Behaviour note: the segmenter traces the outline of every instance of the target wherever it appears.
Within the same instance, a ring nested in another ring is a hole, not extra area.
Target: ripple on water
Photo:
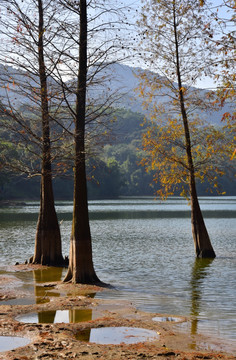
[[[152,318],[153,321],[162,322],[181,322],[182,320],[181,318],[169,316],[170,317],[164,316],[157,316]]]
[[[236,226],[235,218],[236,208],[236,197],[205,197],[199,199],[206,216],[206,225],[217,256],[213,261],[195,261],[194,247],[191,232],[191,220],[184,215],[189,210],[184,199],[171,198],[166,202],[154,201],[150,198],[110,200],[100,200],[90,202],[90,221],[93,244],[93,258],[96,271],[100,279],[115,286],[118,291],[103,291],[95,296],[100,298],[127,299],[142,310],[158,314],[176,314],[180,316],[196,318],[198,322],[192,327],[196,333],[206,330],[208,334],[218,334],[220,338],[225,338],[235,342],[235,287],[236,265],[236,244],[235,240]],[[31,217],[30,211],[36,214],[36,205],[31,202],[29,208],[23,206],[13,209],[0,209],[0,267],[5,269],[8,264],[13,264],[17,261],[22,263],[34,253],[35,222]],[[52,279],[46,279],[43,272],[39,272],[27,279],[15,274],[25,284],[19,287],[26,293],[32,292],[36,299],[36,303],[49,300],[57,292],[42,287],[44,282],[55,281],[57,274],[53,274]],[[71,221],[67,215],[73,211],[70,203],[60,203],[57,208],[59,217],[62,221],[61,227],[63,255],[67,255],[69,251],[69,241],[71,229]]]

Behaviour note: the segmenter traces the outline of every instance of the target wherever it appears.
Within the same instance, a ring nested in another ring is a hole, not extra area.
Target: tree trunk
[[[195,249],[196,255],[199,258],[215,258],[216,255],[213,249],[205,224],[200,207],[197,195],[195,181],[194,176],[190,176],[190,186],[191,208],[191,217],[192,231]]]
[[[96,274],[94,269],[92,257],[92,248],[89,221],[87,198],[87,192],[86,177],[85,166],[83,156],[79,156],[76,160],[74,183],[74,203],[73,216],[71,240],[70,247],[69,266],[67,274],[64,281],[70,281],[73,283],[100,284],[101,283]]]
[[[42,168],[41,183],[40,206],[40,210],[38,219],[37,226],[35,241],[35,250],[33,260],[32,262],[38,264],[54,266],[61,266],[66,265],[62,255],[61,244],[61,239],[59,226],[54,204],[54,200],[53,193],[51,175],[49,174],[46,176]]]
[[[80,18],[79,61],[78,82],[77,86],[76,101],[75,134],[74,133],[75,151],[74,182],[74,196],[73,213],[72,230],[70,246],[69,266],[67,274],[64,280],[65,282],[70,281],[73,283],[97,284],[102,285],[95,272],[92,257],[92,249],[88,210],[87,189],[85,157],[85,120],[87,76],[87,5],[86,0],[80,0]]]
[[[179,100],[182,118],[184,129],[185,139],[187,158],[187,166],[189,173],[189,189],[191,201],[191,215],[192,231],[195,248],[196,256],[204,258],[213,258],[216,256],[211,244],[210,240],[204,221],[198,200],[195,181],[195,172],[193,160],[192,155],[191,144],[191,140],[189,128],[188,119],[185,107],[184,93],[182,85],[181,75],[181,71],[179,57],[179,44],[178,37],[176,16],[175,1],[173,1],[173,10],[175,42],[176,56],[176,68],[178,80]]]
[[[45,265],[61,266],[64,264],[64,260],[62,256],[61,247],[61,239],[59,226],[54,204],[54,199],[52,183],[51,158],[50,132],[49,121],[48,97],[47,88],[47,77],[45,68],[44,55],[43,32],[44,34],[43,15],[43,9],[42,0],[38,0],[39,26],[38,51],[41,97],[42,129],[42,137],[43,141],[42,148],[42,158],[41,181],[40,204],[40,208],[35,241],[35,253],[32,262],[35,263]]]

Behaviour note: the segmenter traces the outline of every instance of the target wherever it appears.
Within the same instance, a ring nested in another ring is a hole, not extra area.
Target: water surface
[[[196,260],[191,232],[190,215],[190,210],[185,200],[178,198],[172,198],[164,202],[148,198],[139,198],[98,201],[90,201],[89,205],[93,243],[93,254],[95,269],[101,280],[112,284],[117,289],[105,291],[96,295],[101,298],[128,299],[136,306],[145,311],[174,315],[191,316],[192,320],[190,330],[193,334],[199,332],[204,332],[235,342],[236,338],[236,279],[236,220],[236,197],[203,197],[200,201],[208,231],[217,257],[213,260]],[[0,209],[0,270],[6,270],[8,264],[13,264],[17,261],[21,262],[33,255],[34,247],[34,239],[38,207],[38,203],[30,203],[25,206],[6,208]],[[57,204],[58,215],[61,225],[64,255],[68,255],[72,213],[72,204],[68,202],[62,202]],[[28,279],[20,279],[20,272],[18,278],[27,284],[29,291],[35,291],[36,299],[46,299],[54,290],[40,287],[40,276],[44,282],[43,274],[28,274]]]
[[[33,313],[29,313],[22,315],[16,317],[16,318],[19,322],[28,323],[77,323],[89,321],[93,320],[100,315],[97,314],[91,309],[71,309],[69,310],[56,310],[40,311]]]
[[[5,336],[0,336],[0,352],[8,351],[21,347],[28,345],[31,341],[29,339],[21,337]]]
[[[98,344],[111,344],[115,345],[123,343],[126,344],[133,344],[141,342],[152,341],[157,340],[160,336],[154,331],[140,328],[124,327],[105,327],[103,328],[95,328],[79,331],[76,335],[77,340],[90,342]]]

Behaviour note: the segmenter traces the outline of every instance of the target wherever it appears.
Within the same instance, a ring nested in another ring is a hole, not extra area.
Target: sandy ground
[[[179,324],[189,323],[190,319],[179,317],[179,323],[170,321],[161,322],[153,321],[153,317],[159,316],[163,317],[163,314],[154,314],[142,312],[134,308],[129,301],[95,299],[87,294],[104,290],[98,287],[66,284],[59,282],[39,284],[44,289],[53,289],[54,296],[49,298],[45,297],[45,303],[24,305],[9,305],[8,299],[24,299],[26,295],[19,290],[16,282],[20,281],[14,276],[14,271],[27,271],[32,270],[32,266],[21,265],[11,268],[12,274],[0,274],[0,332],[0,336],[11,336],[24,337],[31,340],[28,345],[9,351],[0,353],[0,360],[56,359],[82,359],[86,360],[97,359],[101,360],[136,359],[227,359],[236,359],[233,347],[216,339],[200,335],[191,335],[191,332],[184,331]],[[132,344],[104,345],[88,342],[89,329],[106,327],[128,327],[154,330],[158,336],[156,340]],[[42,311],[55,311],[57,310],[70,310],[71,318],[76,315],[76,310],[84,310],[85,316],[84,320],[76,323],[24,323],[17,320],[20,315]],[[172,314],[164,315],[170,318]]]

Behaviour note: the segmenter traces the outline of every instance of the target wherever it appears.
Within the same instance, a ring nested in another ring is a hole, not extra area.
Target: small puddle
[[[71,309],[69,310],[61,310],[47,311],[43,311],[21,315],[16,317],[16,321],[17,320],[24,323],[76,323],[82,322],[89,321],[98,317],[99,316],[99,312],[94,312],[94,314],[92,309]]]
[[[168,317],[162,316],[158,316],[151,319],[154,321],[161,322],[181,322],[182,320],[181,318],[175,317]]]
[[[0,336],[0,352],[9,351],[17,348],[20,347],[28,345],[31,341],[29,339],[20,337],[4,336]]]
[[[158,339],[159,335],[154,331],[140,328],[124,327],[106,327],[102,328],[96,328],[79,331],[76,335],[76,339],[82,341],[90,342],[98,344],[112,344],[117,345],[123,343],[127,344],[131,344],[148,341],[153,341]]]

